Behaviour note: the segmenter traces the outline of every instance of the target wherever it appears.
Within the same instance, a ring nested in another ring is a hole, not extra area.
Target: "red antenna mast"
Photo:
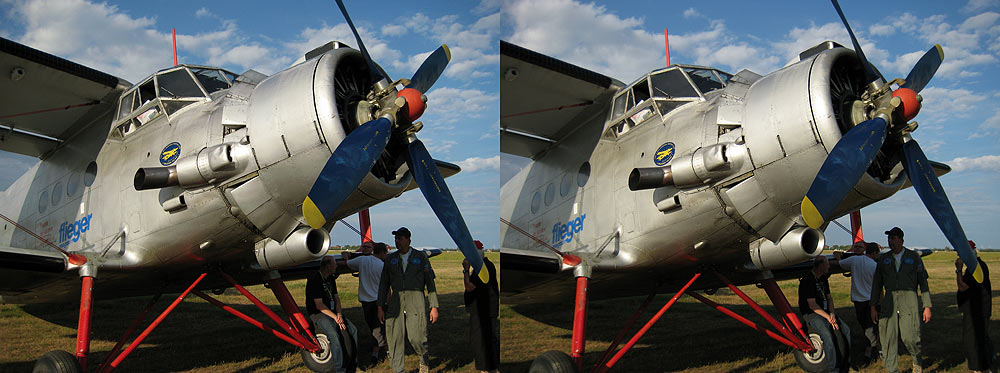
[[[177,61],[177,54],[176,39],[176,35],[175,28],[172,28],[173,51],[174,65],[175,66],[177,66],[178,62]]]
[[[664,31],[665,52],[666,54],[666,65],[670,67],[670,60],[669,45],[667,28],[665,28]]]

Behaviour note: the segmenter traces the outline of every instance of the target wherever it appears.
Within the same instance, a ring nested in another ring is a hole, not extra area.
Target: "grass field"
[[[798,371],[791,349],[701,303],[689,296],[684,296],[674,305],[615,367],[616,372],[753,372]],[[571,303],[535,306],[501,306],[502,372],[525,372],[535,357],[546,350],[560,350],[568,353],[571,340],[573,311]],[[936,252],[923,259],[929,271],[933,306],[931,322],[922,328],[922,343],[925,371],[967,371],[964,354],[961,348],[961,314],[956,307],[954,266],[955,252]],[[595,364],[633,312],[639,307],[645,297],[633,297],[591,302],[588,312],[585,368]],[[839,274],[831,276],[830,283],[839,315],[851,325],[856,355],[863,343],[850,298],[850,279]],[[729,291],[720,291],[709,298],[758,323],[768,325],[752,309]],[[1000,291],[994,288],[993,316],[990,329],[994,342],[1000,338]],[[774,309],[763,290],[752,286],[745,286],[741,288],[773,315]],[[637,322],[641,327],[672,295],[659,295],[650,304]],[[1000,271],[1000,252],[986,252],[983,257],[993,271],[991,276],[995,285]],[[793,307],[797,309],[797,281],[784,281],[780,285]],[[900,357],[899,367],[909,370],[912,360],[908,354]],[[884,371],[880,361],[861,369],[865,372]],[[631,337],[639,326],[635,326],[625,338]]]
[[[307,372],[295,347],[242,321],[191,294],[119,367],[124,371],[185,371],[208,372],[264,371]],[[78,303],[62,305],[0,305],[0,372],[30,372],[35,360],[47,351],[57,349],[74,352],[78,309]],[[474,365],[468,342],[468,315],[464,308],[461,266],[462,256],[460,252],[447,252],[430,260],[437,275],[436,281],[440,303],[440,320],[428,327],[432,371],[472,371]],[[88,365],[92,369],[105,357],[133,319],[150,299],[144,297],[96,302],[93,310],[91,351]],[[370,351],[372,345],[357,297],[357,277],[341,276],[338,280],[338,287],[346,316],[359,328],[361,351]],[[243,296],[231,290],[217,299],[270,325],[274,325]],[[284,314],[270,290],[260,286],[251,286],[249,290],[280,315]],[[287,283],[289,290],[301,306],[304,298],[305,279]],[[142,326],[147,325],[174,297],[163,296]],[[405,361],[411,372],[417,368],[417,358],[410,350]],[[369,371],[386,372],[391,370],[388,362],[384,362]],[[499,264],[498,254],[490,253],[490,259]]]

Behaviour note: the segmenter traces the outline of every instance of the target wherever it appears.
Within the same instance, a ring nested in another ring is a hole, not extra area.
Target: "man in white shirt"
[[[868,346],[865,352],[865,358],[870,361],[879,349],[879,345],[870,313],[870,304],[872,283],[877,264],[876,260],[880,252],[880,247],[875,243],[867,243],[862,240],[854,244],[852,251],[857,254],[844,259],[841,252],[834,252],[834,258],[837,259],[842,269],[851,272],[851,299],[854,304],[857,318],[868,341]]]
[[[384,325],[379,320],[377,314],[377,301],[382,269],[387,252],[387,246],[383,243],[375,243],[368,241],[363,243],[360,250],[362,254],[352,258],[351,252],[345,251],[342,255],[351,269],[359,272],[358,293],[358,299],[362,306],[365,320],[375,341],[371,354],[371,365],[377,364],[381,359],[383,352],[387,351],[387,345],[384,336]]]

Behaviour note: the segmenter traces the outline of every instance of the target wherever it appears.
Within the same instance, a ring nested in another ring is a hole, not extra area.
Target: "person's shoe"
[[[429,366],[424,363],[421,362],[419,368],[419,373],[429,373]]]
[[[922,373],[922,369],[920,365],[914,363],[912,366],[912,372],[915,373]]]

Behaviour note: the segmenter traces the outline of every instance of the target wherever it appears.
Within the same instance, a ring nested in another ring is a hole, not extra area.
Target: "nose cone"
[[[899,88],[892,93],[893,97],[897,97],[901,99],[902,103],[901,108],[903,117],[905,121],[909,121],[915,117],[919,112],[921,108],[920,98],[914,90],[907,88]]]

